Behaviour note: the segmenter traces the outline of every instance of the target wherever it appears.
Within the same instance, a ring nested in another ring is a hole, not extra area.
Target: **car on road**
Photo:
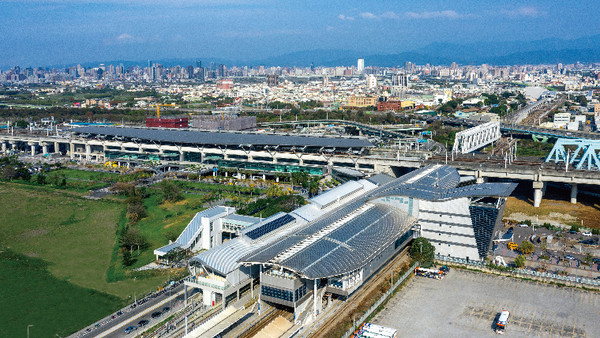
[[[166,306],[167,307],[163,307],[162,312],[165,313],[163,312],[168,312],[170,309],[170,307]]]
[[[523,224],[519,224],[519,227],[528,227],[528,224],[522,223]]]
[[[572,234],[578,234],[578,232],[574,230],[571,230],[567,233]]]
[[[585,236],[591,237],[592,235],[593,234],[589,231],[582,232],[582,235]]]
[[[577,259],[573,256],[571,255],[565,255],[565,259],[573,260]]]
[[[139,321],[138,324],[139,327],[143,327],[149,323],[149,321],[144,319],[144,320]]]
[[[126,328],[124,332],[127,334],[128,334],[138,329],[137,328],[136,326],[130,326]]]
[[[162,313],[159,311],[155,311],[157,312],[153,312],[151,315],[152,318],[156,318],[161,316]]]

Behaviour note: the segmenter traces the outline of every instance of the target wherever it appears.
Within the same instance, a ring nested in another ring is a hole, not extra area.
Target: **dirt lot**
[[[539,208],[533,207],[533,192],[530,185],[524,183],[519,185],[513,196],[508,198],[507,205],[504,214],[504,218],[513,219],[520,221],[527,219],[535,222],[537,215],[540,223],[549,222],[553,224],[566,226],[577,225],[581,225],[581,219],[585,227],[595,228],[600,229],[600,198],[582,194],[578,195],[578,204],[571,204],[569,200],[570,196],[570,191],[550,185],[548,186]]]
[[[532,336],[537,337],[589,337],[596,336],[600,330],[600,293],[596,293],[572,288],[563,288],[532,282],[468,271],[453,269],[443,281],[416,276],[401,290],[373,320],[374,323],[396,328],[400,337],[440,337],[444,336],[467,337],[497,336],[493,329],[494,323],[501,310],[511,311],[511,318],[506,334],[512,337]]]

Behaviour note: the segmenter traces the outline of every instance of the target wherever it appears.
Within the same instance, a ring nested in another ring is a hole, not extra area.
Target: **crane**
[[[158,103],[150,105],[152,107],[156,107],[157,109],[157,118],[160,118],[160,107],[177,107],[177,105],[173,104],[163,104]]]

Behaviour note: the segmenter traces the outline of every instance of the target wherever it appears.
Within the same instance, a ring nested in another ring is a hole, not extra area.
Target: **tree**
[[[141,234],[138,229],[132,227],[128,227],[123,233],[120,239],[121,246],[127,248],[130,252],[136,247],[139,252],[139,249],[147,246],[147,242],[145,238]]]
[[[2,179],[9,180],[13,179],[17,177],[17,172],[14,166],[10,165],[7,165],[3,168],[2,173]]]
[[[525,266],[526,259],[525,258],[523,255],[519,255],[514,261],[514,263],[515,267],[520,268]]]
[[[46,176],[40,173],[40,174],[37,175],[36,180],[37,184],[41,185],[45,185],[46,183]]]
[[[123,252],[123,265],[127,266],[131,266],[135,261],[135,260],[132,256],[131,252],[126,250],[126,251]]]
[[[522,253],[527,255],[532,253],[535,251],[535,247],[534,246],[531,242],[527,241],[525,241],[521,244],[520,249],[520,250]]]
[[[293,184],[297,186],[302,186],[306,188],[307,185],[310,178],[310,176],[307,172],[301,171],[297,171],[299,172],[293,172],[291,175],[291,179]]]
[[[183,199],[183,196],[180,189],[178,185],[172,181],[168,180],[165,180],[160,183],[159,188],[161,189],[163,196],[163,200],[171,202],[175,202],[179,201]]]
[[[138,222],[138,221],[147,216],[147,211],[143,204],[142,199],[138,196],[133,196],[128,199],[127,217],[130,221],[134,223]]]
[[[318,194],[320,185],[320,181],[318,177],[313,177],[308,184],[309,195],[311,198]]]
[[[435,247],[426,239],[421,237],[414,240],[410,249],[410,254],[413,259],[420,262],[423,267],[428,267],[432,265],[434,260],[435,251]]]
[[[164,257],[165,260],[166,258],[169,262],[174,263],[178,262],[182,260],[186,257],[187,254],[185,250],[181,248],[175,248],[167,253]]]
[[[280,186],[276,185],[272,185],[267,189],[266,194],[267,196],[272,197],[276,197],[283,196],[285,193],[283,189]]]
[[[15,124],[16,127],[19,128],[27,128],[29,124],[27,121],[22,120],[18,120]]]

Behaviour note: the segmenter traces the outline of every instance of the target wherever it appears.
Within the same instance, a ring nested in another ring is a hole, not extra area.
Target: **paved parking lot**
[[[600,294],[571,288],[563,288],[532,282],[474,272],[453,269],[444,280],[438,280],[415,276],[386,306],[373,320],[374,323],[396,328],[400,337],[435,337],[446,336],[467,337],[496,336],[493,330],[495,320],[501,310],[510,310],[511,318],[506,334],[515,337],[527,336],[538,337],[597,337],[600,332]]]

